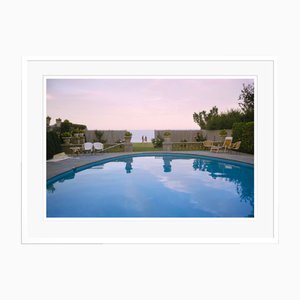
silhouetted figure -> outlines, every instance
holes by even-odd
[[[147,142],[147,136],[145,136],[145,142]]]

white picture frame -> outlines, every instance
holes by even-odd
[[[243,243],[264,242],[273,243],[278,241],[278,211],[277,194],[275,189],[277,178],[275,162],[276,158],[275,139],[275,81],[276,59],[272,57],[241,57],[229,58],[223,57],[171,58],[154,58],[144,57],[132,59],[101,57],[24,57],[22,64],[22,243],[208,243]],[[45,138],[46,116],[45,93],[45,78],[61,77],[84,77],[86,76],[176,76],[180,77],[189,76],[228,76],[237,77],[242,76],[255,78],[255,161],[254,165],[255,173],[255,217],[250,219],[236,218],[191,218],[187,219],[179,218],[160,219],[154,218],[88,218],[50,219],[45,217],[46,173],[46,155]]]

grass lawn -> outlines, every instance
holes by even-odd
[[[133,150],[134,152],[149,151],[160,151],[163,149],[161,148],[154,148],[152,143],[133,143]]]

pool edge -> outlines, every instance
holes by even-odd
[[[197,152],[193,152],[189,151],[190,152],[174,151],[161,151],[157,152],[153,151],[145,151],[143,152],[133,152],[117,153],[119,154],[113,153],[111,155],[104,157],[95,157],[91,155],[90,158],[94,158],[96,159],[76,166],[71,166],[63,171],[48,177],[48,171],[47,174],[46,183],[49,184],[49,182],[57,180],[57,177],[61,177],[65,175],[70,172],[78,172],[90,167],[97,163],[104,162],[108,162],[117,158],[128,157],[148,156],[155,155],[157,156],[165,154],[172,155],[194,156],[204,157],[228,161],[231,161],[235,163],[245,164],[254,167],[254,160],[254,156],[249,156],[248,154],[245,158],[245,154],[236,154],[232,157],[227,155],[233,155],[228,153],[214,153],[201,151],[201,153]],[[252,162],[246,159],[247,156],[253,160]],[[233,159],[237,157],[239,159]],[[48,169],[48,164],[46,164]]]

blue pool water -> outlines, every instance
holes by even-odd
[[[252,165],[211,158],[188,155],[154,154],[141,155],[137,154],[103,161],[79,168],[48,180],[47,185],[47,217],[254,217],[254,169]]]

